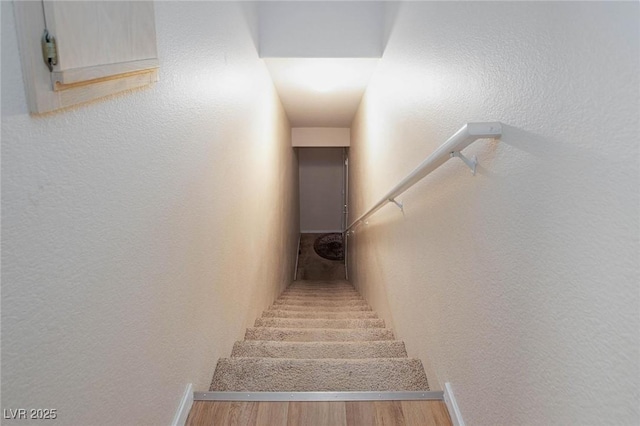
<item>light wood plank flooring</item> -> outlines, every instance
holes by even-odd
[[[264,426],[395,426],[448,426],[452,425],[446,406],[443,401],[370,401],[314,402],[234,402],[212,401],[195,401],[191,410],[186,424],[190,426],[211,425]]]

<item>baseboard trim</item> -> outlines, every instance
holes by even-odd
[[[453,426],[465,426],[464,422],[453,392],[450,382],[446,382],[444,388],[444,400],[449,412],[452,422]]]
[[[171,424],[173,426],[184,426],[186,422],[194,400],[194,396],[193,387],[192,383],[189,383],[186,388],[177,411]]]
[[[309,233],[317,234],[332,233],[343,233],[343,230],[339,229],[337,230],[301,230],[300,232],[304,234]]]
[[[443,391],[403,392],[362,392],[194,392],[193,397],[195,401],[365,401],[386,400],[390,401],[397,400],[443,400]]]

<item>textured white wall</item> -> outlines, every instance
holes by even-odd
[[[297,163],[291,145],[289,124],[255,46],[257,17],[253,5],[236,3],[155,2],[161,81],[153,88],[118,96],[60,113],[38,117],[28,116],[19,62],[11,2],[2,2],[2,408],[57,408],[59,425],[169,424],[187,383],[206,391],[218,357],[229,355],[233,342],[292,278],[298,232]]]
[[[350,155],[351,215],[356,218],[466,121],[500,120],[506,124],[502,142],[479,141],[464,152],[478,157],[480,166],[475,178],[461,161],[451,161],[402,196],[404,215],[392,205],[384,208],[350,240],[350,277],[376,309],[380,310],[407,344],[410,355],[422,357],[435,387],[451,382],[467,425],[630,425],[639,423],[639,312],[639,105],[639,5],[635,3],[410,3],[390,6],[388,45],[353,124]]]
[[[300,228],[302,233],[327,232],[338,232],[342,230],[344,197],[344,169],[343,148],[298,148],[300,209]]]

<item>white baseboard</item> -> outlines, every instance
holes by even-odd
[[[186,388],[179,406],[174,416],[174,418],[171,424],[173,426],[184,426],[185,424],[194,401],[193,390],[193,386],[190,382]]]
[[[452,388],[450,383],[446,381],[444,388],[444,400],[449,412],[452,422],[453,426],[465,426],[462,416],[454,396]]]

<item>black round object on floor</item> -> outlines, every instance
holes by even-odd
[[[344,260],[344,250],[342,234],[340,233],[331,233],[329,234],[325,234],[317,238],[314,243],[314,251],[320,256],[329,260],[337,260],[339,261]]]

